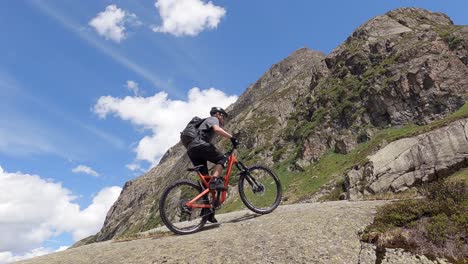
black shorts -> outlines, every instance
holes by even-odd
[[[187,150],[187,153],[190,159],[194,166],[202,165],[206,166],[202,172],[203,174],[207,175],[208,173],[207,161],[210,161],[212,163],[222,165],[224,168],[226,164],[226,156],[222,153],[212,144],[208,143],[196,146]]]

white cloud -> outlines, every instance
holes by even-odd
[[[76,173],[83,173],[97,177],[99,176],[99,172],[98,174],[96,171],[89,167],[84,165],[79,165],[71,170],[73,171],[71,172]]]
[[[41,247],[33,249],[30,251],[24,254],[20,255],[15,255],[11,252],[7,251],[3,252],[0,252],[0,264],[13,262],[27,259],[45,255],[48,254],[65,250],[69,247],[67,246],[61,246],[56,250],[49,248]]]
[[[8,252],[0,252],[0,264],[13,262],[27,259],[44,255],[49,254],[55,252],[53,249],[41,247],[40,248],[36,248],[32,250],[31,251],[21,255],[15,255],[11,252],[7,251]]]
[[[116,186],[102,189],[94,198],[92,203],[85,209],[81,210],[79,205],[73,201],[77,198],[59,183],[44,179],[36,175],[24,174],[20,172],[9,173],[0,168],[0,260],[29,254],[38,254],[46,251],[50,253],[50,249],[41,248],[42,242],[66,232],[71,233],[74,239],[78,240],[95,233],[99,230],[103,223],[108,210],[120,194],[121,188]],[[37,249],[35,253],[32,249]]]
[[[212,2],[205,3],[201,0],[159,0],[154,4],[159,11],[160,16],[162,20],[162,25],[153,28],[153,31],[158,32],[169,33],[178,36],[186,35],[195,36],[206,29],[215,29],[226,12],[225,8],[213,5]]]
[[[104,118],[109,114],[113,114],[118,117],[135,125],[151,131],[151,135],[144,136],[140,141],[135,149],[137,155],[135,160],[148,161],[153,166],[157,164],[162,156],[168,149],[179,141],[180,132],[191,118],[196,115],[201,117],[205,117],[209,115],[209,111],[212,106],[226,107],[237,100],[237,96],[228,96],[221,91],[213,88],[202,90],[198,88],[192,88],[188,93],[188,101],[174,100],[169,99],[167,93],[161,92],[149,97],[134,97],[128,96],[124,98],[117,98],[110,96],[104,96],[100,97],[94,107],[94,111],[99,117]]]
[[[88,24],[93,27],[100,35],[105,37],[106,39],[110,39],[116,42],[119,42],[126,38],[126,31],[125,24],[136,25],[140,25],[141,23],[138,19],[136,15],[119,8],[115,5],[110,5],[106,7],[105,11],[101,12],[94,18]]]
[[[93,199],[92,203],[85,209],[79,212],[76,220],[67,226],[68,230],[72,230],[73,239],[77,240],[81,239],[98,232],[104,223],[105,217],[108,211],[117,199],[122,189],[117,186],[103,188]]]
[[[136,163],[131,163],[133,164],[128,164],[126,165],[127,169],[128,169],[132,171],[141,172],[145,172],[145,171],[141,166],[140,164]]]
[[[139,94],[139,87],[138,83],[135,83],[137,82],[131,80],[127,80],[126,86],[128,90],[130,90],[135,96]]]

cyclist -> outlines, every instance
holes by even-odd
[[[230,139],[233,144],[238,144],[238,140],[222,128],[228,115],[224,109],[220,107],[212,107],[210,111],[210,116],[203,121],[198,128],[200,132],[200,136],[194,139],[187,147],[187,154],[194,166],[204,165],[202,173],[206,175],[208,174],[207,160],[215,164],[216,164],[211,174],[214,178],[211,180],[209,188],[215,190],[220,191],[227,190],[224,186],[224,178],[219,176],[221,173],[227,162],[227,158],[223,153],[218,150],[212,142],[213,138],[217,134],[223,137]],[[213,214],[209,215],[208,221],[213,222],[217,222]]]

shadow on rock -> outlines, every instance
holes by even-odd
[[[228,221],[225,223],[236,223],[252,219],[256,218],[262,215],[256,214],[248,214],[250,215],[245,215]]]

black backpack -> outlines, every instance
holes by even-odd
[[[205,119],[200,118],[196,116],[192,118],[192,119],[186,126],[184,130],[180,133],[180,138],[183,145],[187,148],[190,143],[197,138],[202,136],[202,131],[198,129]]]

